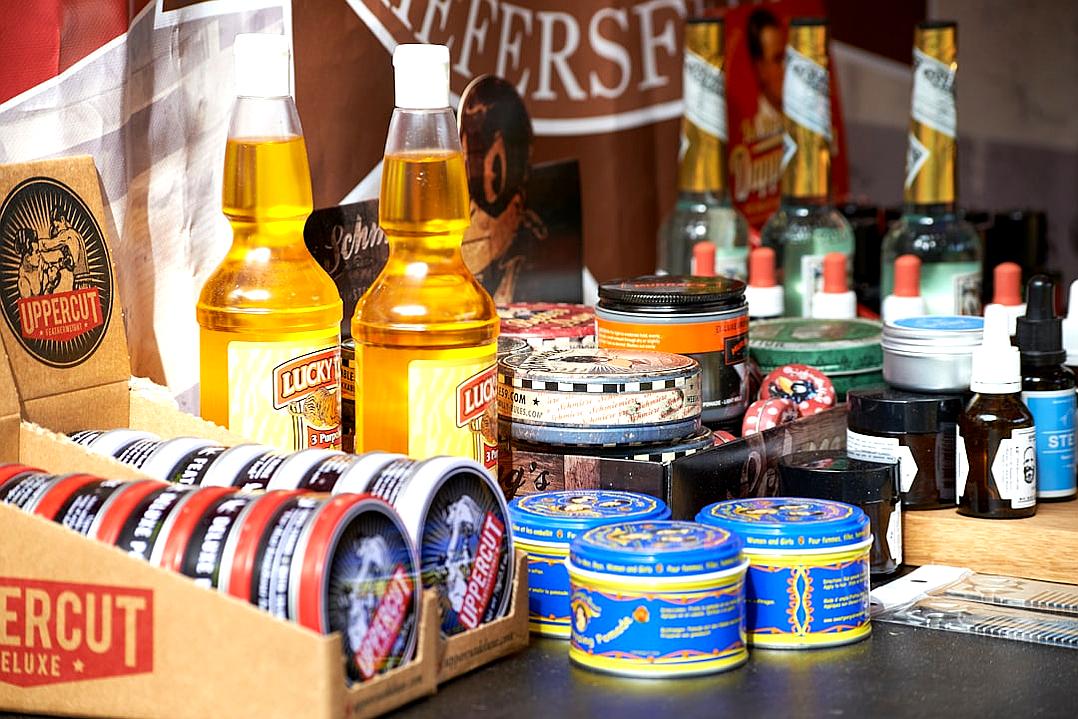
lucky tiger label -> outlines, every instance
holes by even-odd
[[[490,345],[463,352],[455,359],[413,360],[409,366],[408,383],[412,399],[409,403],[409,455],[419,458],[445,454],[474,459],[493,473],[497,466],[498,452],[496,430],[496,410],[497,380],[495,363],[495,345]]]
[[[229,427],[240,435],[287,450],[314,448],[341,449],[340,396],[340,362],[339,335],[330,332],[302,341],[280,342],[231,342],[228,349]]]

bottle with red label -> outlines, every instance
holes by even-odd
[[[463,234],[470,224],[468,185],[454,114],[449,107],[449,55],[447,47],[435,45],[399,45],[394,53],[396,107],[391,118],[386,146],[378,218],[390,244],[387,265],[358,303],[351,323],[355,347],[356,452],[378,450],[407,454],[417,459],[443,454],[474,459],[492,470],[498,462],[495,407],[498,318],[493,300],[465,266],[461,250]]]
[[[247,438],[287,450],[313,448],[340,449],[340,325],[344,308],[334,282],[309,254],[303,239],[303,226],[313,207],[307,152],[289,85],[289,50],[287,38],[277,35],[239,35],[235,43],[237,95],[226,148],[223,187],[223,210],[233,229],[233,243],[225,258],[204,284],[197,307],[201,347],[201,415]]]

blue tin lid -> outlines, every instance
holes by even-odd
[[[747,549],[775,549],[810,550],[841,547],[857,544],[870,538],[870,523],[864,511],[857,507],[837,501],[797,498],[769,497],[725,501],[706,506],[695,518],[698,522],[727,529],[741,538]]]
[[[734,568],[743,562],[741,541],[727,530],[692,522],[647,520],[602,525],[587,531],[572,542],[570,550],[570,562],[574,567],[599,573],[630,577],[681,577],[708,574]]]
[[[910,329],[926,330],[955,331],[983,330],[984,322],[983,317],[965,316],[931,315],[899,319],[893,322],[894,326]]]
[[[586,530],[611,522],[651,519],[667,519],[671,512],[663,501],[652,496],[631,492],[596,490],[567,490],[527,495],[514,499],[508,505],[513,534],[522,539],[567,543]]]

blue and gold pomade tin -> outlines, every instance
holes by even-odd
[[[570,490],[522,496],[509,503],[509,515],[517,547],[524,550],[528,556],[529,594],[529,626],[532,632],[542,635],[568,639],[570,635],[570,585],[566,565],[571,541],[587,530],[608,523],[648,519],[665,519],[670,516],[670,511],[662,500],[647,495],[618,491],[586,490]]]
[[[688,522],[646,520],[603,525],[582,534],[571,543],[569,566],[572,620],[570,659],[581,666],[613,674],[641,677],[684,676],[719,672],[737,667],[747,660],[744,578],[747,565],[739,538],[720,528]]]
[[[860,508],[834,501],[782,497],[732,500],[706,506],[696,517],[697,522],[731,531],[742,540],[749,565],[746,587],[749,640],[755,647],[800,649],[846,644],[865,638],[870,632],[869,602],[870,598],[869,552],[872,542],[869,520]]]

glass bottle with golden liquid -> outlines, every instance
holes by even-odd
[[[905,204],[902,217],[892,225],[882,242],[881,257],[881,297],[893,294],[895,259],[906,254],[916,255],[921,261],[921,293],[930,314],[981,314],[981,269],[983,249],[980,237],[957,206],[957,114],[956,110],[957,26],[950,21],[930,21],[917,25],[913,53],[913,85],[904,192]]]
[[[308,160],[298,116],[288,86],[288,43],[279,35],[239,35],[235,41],[237,96],[226,147],[223,186],[223,211],[233,229],[233,243],[224,259],[205,282],[196,308],[200,331],[201,416],[253,440],[291,451],[313,447],[340,449],[340,325],[343,309],[335,284],[309,253],[303,241],[303,226],[313,207]]]
[[[831,195],[831,145],[833,137],[828,50],[829,32],[826,20],[814,18],[793,18],[789,27],[783,90],[783,107],[786,137],[781,205],[761,229],[761,244],[774,250],[780,283],[784,288],[784,306],[786,316],[813,317],[812,306],[816,293],[823,290],[824,260],[826,255],[838,252],[846,257],[848,283],[854,250],[854,236],[849,221],[835,209]]]
[[[711,243],[715,251],[714,274],[745,280],[747,275],[748,229],[746,221],[731,205],[728,191],[726,150],[728,141],[724,66],[726,61],[724,22],[721,18],[693,18],[686,22],[683,73],[684,114],[681,125],[681,146],[678,169],[678,197],[674,208],[667,216],[658,234],[658,269],[660,273],[677,275],[702,274],[693,261],[693,250],[700,241]]]
[[[461,251],[463,234],[469,224],[469,199],[464,161],[448,96],[448,49],[435,45],[399,45],[394,54],[396,105],[390,124],[382,174],[379,220],[391,247],[386,267],[358,303],[351,327],[356,346],[356,451],[395,451],[419,458],[442,454],[469,457],[492,469],[497,465],[495,394],[497,386],[495,364],[498,321],[493,300],[465,266]]]

